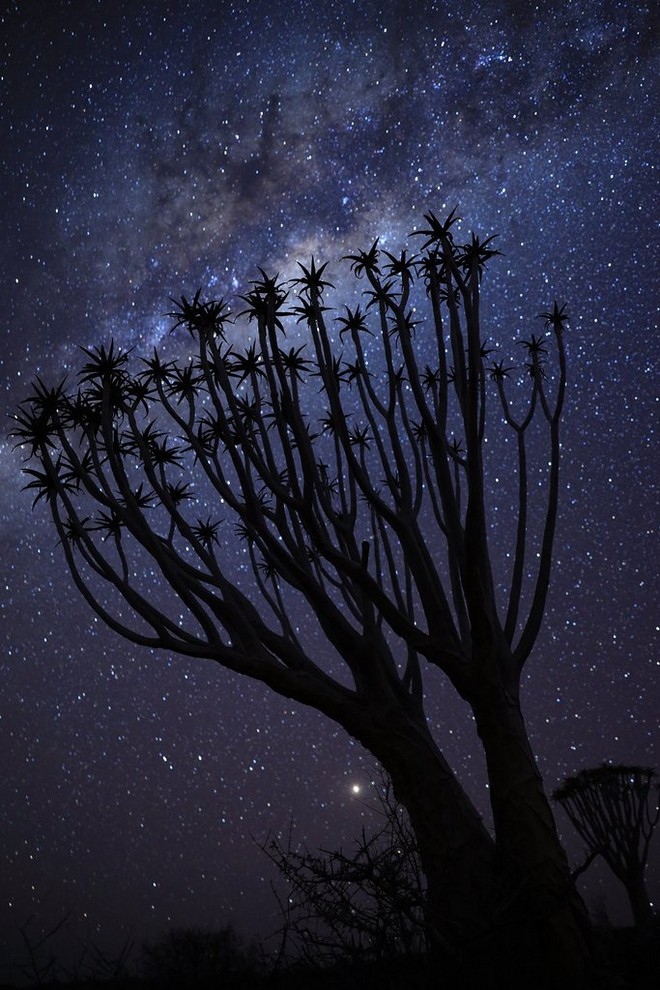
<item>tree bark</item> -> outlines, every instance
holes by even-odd
[[[418,716],[397,709],[378,720],[372,719],[359,736],[364,745],[375,755],[391,778],[396,798],[407,810],[416,839],[427,883],[428,919],[431,941],[444,956],[460,956],[468,942],[474,942],[476,933],[488,929],[498,889],[495,845],[478,812],[468,797],[432,738],[422,714]]]
[[[498,856],[505,875],[513,882],[515,891],[504,917],[508,925],[519,931],[537,954],[548,986],[583,988],[589,986],[592,969],[592,954],[588,913],[571,877],[568,861],[558,836],[553,816],[530,745],[520,707],[517,683],[508,689],[500,683],[489,683],[486,677],[474,710],[478,731],[485,750]]]

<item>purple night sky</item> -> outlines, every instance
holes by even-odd
[[[157,0],[147,5],[121,0],[13,0],[0,13],[1,282],[4,288],[0,364],[7,417],[26,394],[35,375],[56,381],[80,363],[78,348],[114,340],[145,354],[162,343],[170,347],[169,297],[197,290],[235,299],[259,266],[288,278],[311,254],[328,263],[338,308],[349,290],[344,253],[380,241],[397,251],[428,209],[442,216],[458,203],[464,231],[501,234],[484,285],[488,335],[508,343],[557,297],[573,316],[567,338],[570,377],[563,437],[562,496],[553,578],[545,623],[528,668],[523,704],[549,791],[571,772],[606,761],[658,766],[657,540],[657,458],[653,447],[657,376],[653,173],[658,154],[653,112],[657,72],[653,5],[606,2],[438,2]],[[0,439],[1,639],[0,750],[2,754],[0,983],[23,957],[17,928],[33,915],[31,931],[42,932],[72,912],[59,944],[71,946],[89,937],[112,948],[132,934],[138,942],[176,926],[220,927],[231,920],[241,933],[268,935],[278,924],[270,865],[254,841],[289,830],[311,846],[346,847],[373,818],[368,795],[376,769],[370,756],[332,723],[212,664],[140,650],[101,626],[72,586],[46,509],[21,490],[21,453]],[[488,803],[482,759],[473,726],[460,699],[437,677],[428,709],[441,747],[487,819]],[[616,922],[629,918],[615,883],[596,865],[580,881],[590,907],[603,901]],[[560,811],[560,827],[575,862],[583,850]],[[660,884],[660,842],[650,856],[649,891]],[[245,548],[237,539],[230,567],[245,568]]]

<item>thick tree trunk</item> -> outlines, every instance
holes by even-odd
[[[644,881],[643,868],[623,880],[629,898],[634,920],[636,925],[643,925],[652,919],[653,915],[653,909],[649,899]]]
[[[391,778],[397,800],[406,808],[414,831],[428,887],[428,919],[432,941],[444,957],[460,958],[467,943],[473,943],[478,932],[487,930],[497,895],[498,885],[495,845],[479,814],[454,775],[430,734],[422,715],[418,717],[397,709],[376,725],[373,720],[360,739],[377,758]]]
[[[588,914],[571,878],[568,862],[557,833],[553,816],[529,742],[519,703],[517,685],[508,692],[501,684],[482,686],[480,698],[474,708],[478,731],[483,744],[486,757],[498,857],[507,876],[515,884],[509,905],[503,916],[509,927],[519,927],[519,934],[538,957],[547,986],[583,988],[589,986],[592,961]]]

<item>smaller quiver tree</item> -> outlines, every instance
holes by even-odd
[[[652,918],[653,910],[645,885],[644,876],[652,833],[660,817],[660,805],[657,799],[658,786],[655,782],[656,774],[653,769],[637,766],[603,764],[599,767],[585,770],[565,780],[562,786],[553,792],[553,799],[563,807],[576,830],[587,845],[588,863],[600,854],[614,874],[625,885],[636,924],[642,924]]]

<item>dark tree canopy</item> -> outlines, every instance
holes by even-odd
[[[557,499],[558,431],[565,381],[563,330],[568,317],[558,305],[543,316],[545,332],[523,341],[529,385],[526,406],[515,416],[506,390],[515,370],[496,360],[479,333],[479,295],[486,262],[496,254],[490,238],[456,245],[452,239],[453,214],[442,224],[429,213],[420,254],[396,256],[373,247],[348,258],[355,276],[365,280],[366,305],[346,309],[329,324],[323,296],[330,283],[313,260],[288,287],[262,272],[242,301],[256,337],[247,347],[226,343],[233,319],[225,302],[182,297],[172,315],[176,327],[192,335],[193,355],[185,361],[166,360],[157,350],[136,360],[113,344],[88,350],[76,384],[49,387],[37,379],[33,395],[23,403],[13,434],[39,463],[27,487],[50,506],[67,561],[80,590],[105,622],[137,643],[216,660],[313,704],[319,692],[329,703],[348,704],[376,688],[422,700],[420,657],[442,668],[466,697],[475,694],[481,674],[474,663],[473,640],[484,611],[493,630],[510,648],[516,669],[527,659],[541,622],[548,582]],[[483,457],[489,380],[518,449],[518,523],[508,597],[498,616],[487,549]],[[521,607],[529,533],[526,435],[536,415],[547,419],[550,436],[548,495],[536,577],[525,612]],[[340,687],[310,658],[290,620],[286,588],[302,593],[347,668]],[[226,547],[243,539],[261,597],[255,605],[226,563]],[[180,616],[160,608],[144,589],[143,574],[156,565],[180,601]],[[381,343],[381,361],[372,372],[362,341],[375,334]],[[99,596],[99,577],[125,600],[120,609],[111,595]],[[558,375],[548,376],[549,345],[555,342]],[[365,656],[374,644],[380,654],[377,674]],[[306,343],[289,347],[286,336],[300,338],[303,323]],[[313,413],[321,392],[326,412]]]
[[[627,890],[636,923],[641,923],[649,919],[653,912],[644,882],[644,874],[647,862],[651,837],[660,817],[660,808],[655,770],[646,767],[611,764],[604,764],[599,767],[585,770],[565,780],[562,786],[553,792],[553,799],[563,807],[576,830],[587,846],[588,862],[600,855]]]
[[[189,358],[124,353],[113,343],[88,349],[76,380],[51,387],[38,380],[17,415],[13,435],[27,453],[34,502],[48,504],[70,571],[79,590],[107,625],[135,643],[214,661],[324,712],[362,742],[382,763],[409,813],[429,885],[429,908],[446,941],[500,910],[492,903],[514,889],[518,922],[533,917],[544,947],[566,971],[580,975],[584,907],[575,893],[520,710],[520,677],[541,626],[549,583],[559,490],[560,425],[566,381],[564,333],[569,316],[556,301],[521,343],[521,367],[497,359],[481,330],[481,290],[486,266],[498,253],[491,237],[457,241],[454,210],[443,222],[428,212],[424,229],[414,232],[416,252],[391,253],[374,244],[345,258],[363,290],[363,300],[330,315],[327,267],[312,260],[286,285],[260,269],[234,318],[225,301],[182,296],[171,314],[175,329],[190,338]],[[472,709],[486,757],[497,848],[439,750],[425,716],[425,675],[429,667],[440,668]],[[515,482],[499,516],[488,509],[488,460]],[[508,536],[503,572],[494,573],[489,541],[492,528]],[[243,541],[248,575],[235,568],[235,541]],[[302,601],[306,606],[304,630],[294,623]],[[333,649],[319,651],[317,632]]]

